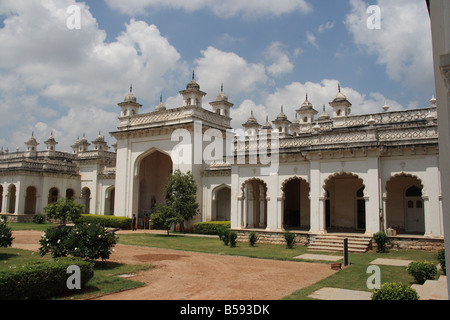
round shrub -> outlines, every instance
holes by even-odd
[[[33,217],[32,222],[38,224],[43,224],[46,220],[46,219],[45,215],[39,214],[38,214]]]
[[[291,231],[285,231],[284,236],[286,242],[287,248],[292,249],[294,246],[296,236],[295,234],[290,232]]]
[[[218,233],[219,239],[224,242],[224,245],[228,245],[230,238],[230,229],[228,228],[222,227],[217,229]]]
[[[419,300],[419,297],[416,291],[409,286],[401,283],[383,283],[380,289],[376,289],[372,295],[372,300]]]
[[[237,232],[235,231],[233,231],[229,233],[229,237],[230,247],[236,247]]]
[[[108,259],[117,241],[117,237],[112,233],[106,231],[105,228],[97,224],[78,224],[73,227],[69,226],[60,226],[53,228],[49,228],[40,240],[40,246],[39,251],[42,257],[50,251],[53,258],[64,257],[69,255],[87,260],[95,260],[100,258],[103,260]]]
[[[427,280],[434,280],[437,273],[437,268],[432,262],[426,261],[416,261],[410,263],[407,268],[407,272],[414,277],[416,281],[418,284],[422,284]]]
[[[374,234],[374,240],[377,244],[378,249],[376,250],[379,252],[385,252],[388,240],[387,234],[384,232],[379,232]]]
[[[250,232],[249,236],[249,240],[250,246],[254,246],[258,239],[258,237],[255,231],[251,231],[253,232]]]

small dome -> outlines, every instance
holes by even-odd
[[[200,90],[200,86],[196,83],[195,78],[195,72],[193,72],[192,77],[192,78],[191,82],[187,84],[186,88],[187,90],[191,89],[196,90]]]
[[[245,126],[260,126],[253,114],[253,110],[251,113],[251,115],[247,121],[244,125]]]
[[[218,95],[217,94],[216,101],[228,101],[228,96],[224,94],[223,85],[223,83],[221,87],[221,91]]]
[[[156,106],[155,110],[158,111],[165,111],[166,109],[166,108],[162,101],[162,94],[160,97],[160,102],[158,106]]]
[[[276,119],[276,121],[285,121],[287,120],[287,116],[284,114],[283,110],[283,106],[281,106],[281,111],[278,115]]]
[[[132,86],[130,86],[130,91],[126,96],[124,99],[124,102],[136,102],[137,100],[132,91]]]
[[[306,97],[305,101],[302,104],[300,110],[303,111],[308,110],[312,110],[313,108],[313,106],[310,101],[309,103],[308,96],[306,93]]]
[[[336,102],[345,101],[347,100],[347,97],[341,92],[341,88],[339,84],[338,87],[338,92],[334,100],[332,101]]]
[[[323,105],[323,112],[319,115],[318,120],[328,120],[330,119],[330,115],[325,111],[325,105]]]
[[[264,125],[263,124],[262,129],[266,129],[267,130],[272,129],[272,126],[268,119],[268,116],[266,116],[266,121]]]

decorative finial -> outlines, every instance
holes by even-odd
[[[195,70],[193,70],[192,76],[192,80],[195,81]]]
[[[308,93],[306,93],[306,100],[308,100]]]
[[[338,91],[340,94],[341,91],[341,87],[339,82],[338,84]]]
[[[325,104],[323,104],[323,112],[325,112]]]
[[[163,99],[162,93],[160,96],[160,103],[162,103]]]
[[[130,86],[130,92],[131,94],[133,90],[132,89],[132,83]]]
[[[270,121],[269,120],[268,115],[266,115],[266,122]]]
[[[281,112],[283,112],[283,105],[281,105]]]
[[[225,92],[224,91],[224,87],[222,82],[221,87],[221,93]]]

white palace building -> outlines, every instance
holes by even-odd
[[[52,135],[44,142],[45,148],[38,150],[39,144],[33,136],[26,143],[26,150],[13,152],[1,149],[0,158],[0,209],[14,220],[23,220],[43,212],[44,207],[62,197],[75,197],[91,214],[125,216],[137,215],[140,221],[155,205],[164,201],[163,189],[171,172],[178,169],[184,172],[191,171],[198,185],[198,199],[200,214],[192,222],[230,220],[232,229],[244,231],[258,230],[262,233],[279,233],[288,229],[304,235],[314,235],[338,232],[372,235],[377,232],[393,229],[400,235],[409,235],[426,239],[443,239],[443,219],[440,177],[436,99],[426,108],[402,111],[389,111],[388,105],[380,109],[380,114],[350,115],[351,104],[339,88],[336,96],[329,104],[332,109],[332,117],[324,111],[319,113],[307,99],[298,108],[291,122],[283,111],[271,122],[252,114],[241,130],[231,129],[230,109],[234,106],[222,90],[209,107],[203,101],[206,95],[194,79],[180,93],[183,97],[183,106],[169,110],[161,103],[150,113],[140,114],[141,106],[131,91],[119,105],[120,113],[117,131],[110,133],[117,141],[112,151],[101,135],[91,142],[84,137],[74,143],[72,153],[55,151],[57,143]]]

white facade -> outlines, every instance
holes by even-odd
[[[201,214],[192,221],[230,220],[233,230],[261,230],[278,232],[288,229],[314,234],[338,231],[364,233],[368,235],[392,228],[403,234],[413,234],[439,238],[443,236],[442,203],[439,164],[438,131],[435,99],[425,108],[391,113],[385,105],[379,113],[359,116],[350,114],[350,103],[340,89],[330,105],[333,111],[332,118],[325,111],[319,115],[307,98],[299,107],[292,123],[282,110],[276,119],[261,126],[253,113],[240,131],[230,129],[230,110],[233,105],[222,90],[208,106],[204,105],[205,95],[193,78],[180,93],[183,97],[183,107],[168,109],[161,103],[151,113],[139,114],[141,106],[131,91],[120,104],[118,131],[110,133],[117,141],[114,152],[110,152],[100,135],[92,142],[95,150],[89,150],[90,146],[85,137],[73,145],[73,154],[50,151],[41,152],[36,150],[37,144],[31,139],[27,143],[28,151],[12,153],[3,152],[0,156],[0,173],[2,212],[16,215],[41,213],[47,204],[67,195],[74,196],[90,213],[132,217],[135,213],[140,221],[164,200],[163,189],[170,173],[178,169],[184,172],[192,172],[198,186],[197,196]],[[246,136],[235,137],[235,133],[246,131]]]

